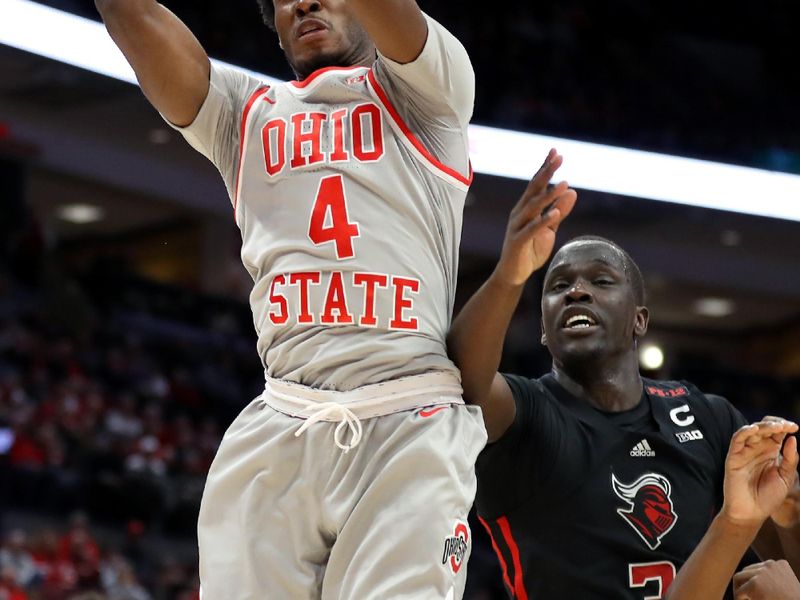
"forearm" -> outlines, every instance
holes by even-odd
[[[682,566],[667,595],[667,600],[695,600],[699,598],[706,600],[721,599],[743,555],[754,539],[759,529],[758,525],[744,525],[733,523],[720,514],[714,520],[703,538],[686,563]]]
[[[427,24],[421,11],[414,0],[347,0],[348,5],[359,22],[367,32],[378,50],[385,56],[399,63],[411,62],[418,57],[424,47],[427,36]]]
[[[786,528],[775,525],[775,529],[778,535],[780,542],[783,556],[778,558],[784,558],[789,564],[796,575],[800,578],[800,525]]]
[[[173,13],[154,0],[95,0],[96,6],[110,35],[122,52],[134,71],[145,95],[158,111],[174,124],[182,126],[187,125],[194,120],[208,92],[210,67],[205,51],[191,32]]]
[[[489,398],[489,390],[500,363],[505,336],[525,285],[511,285],[505,282],[494,272],[465,305],[453,322],[448,338],[448,349],[451,357],[462,372],[462,384],[465,400],[471,403],[480,405]]]

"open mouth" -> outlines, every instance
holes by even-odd
[[[562,326],[564,330],[577,331],[589,329],[597,325],[597,321],[594,316],[585,312],[579,312],[571,314],[563,323]]]

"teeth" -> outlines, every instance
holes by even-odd
[[[587,315],[574,315],[568,319],[565,326],[572,328],[587,328],[591,326],[596,324],[594,319],[593,319]]]

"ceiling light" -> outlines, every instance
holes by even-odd
[[[80,225],[99,221],[104,218],[104,210],[100,207],[93,205],[77,203],[60,206],[56,211],[57,215],[61,220]]]
[[[153,144],[158,145],[162,145],[166,144],[170,141],[171,137],[171,133],[167,129],[163,128],[156,128],[149,131],[148,136],[148,140]]]
[[[647,370],[656,370],[662,367],[664,362],[664,355],[662,349],[656,345],[649,344],[641,348],[639,354],[639,359],[641,367]]]
[[[741,235],[738,231],[732,230],[726,230],[721,233],[720,241],[724,246],[733,247],[738,246],[741,242]]]
[[[559,172],[559,179],[565,179],[577,188],[648,199],[790,220],[800,221],[800,175],[714,162],[477,125],[470,125],[469,132],[471,163],[476,172],[505,177],[528,180],[550,148],[555,146],[565,158],[565,165]],[[137,82],[133,72],[102,24],[27,0],[0,0],[3,17],[0,21],[0,43],[132,83]],[[269,85],[275,85],[280,80],[236,66],[238,70],[249,74]],[[780,202],[753,202],[753,197],[782,198]]]
[[[707,297],[696,300],[692,307],[694,312],[698,315],[715,318],[720,318],[728,316],[735,312],[735,304],[730,300],[722,298]]]

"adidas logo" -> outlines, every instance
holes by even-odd
[[[635,457],[654,457],[655,453],[650,446],[646,439],[642,439],[638,444],[632,448],[630,452],[630,456]]]

